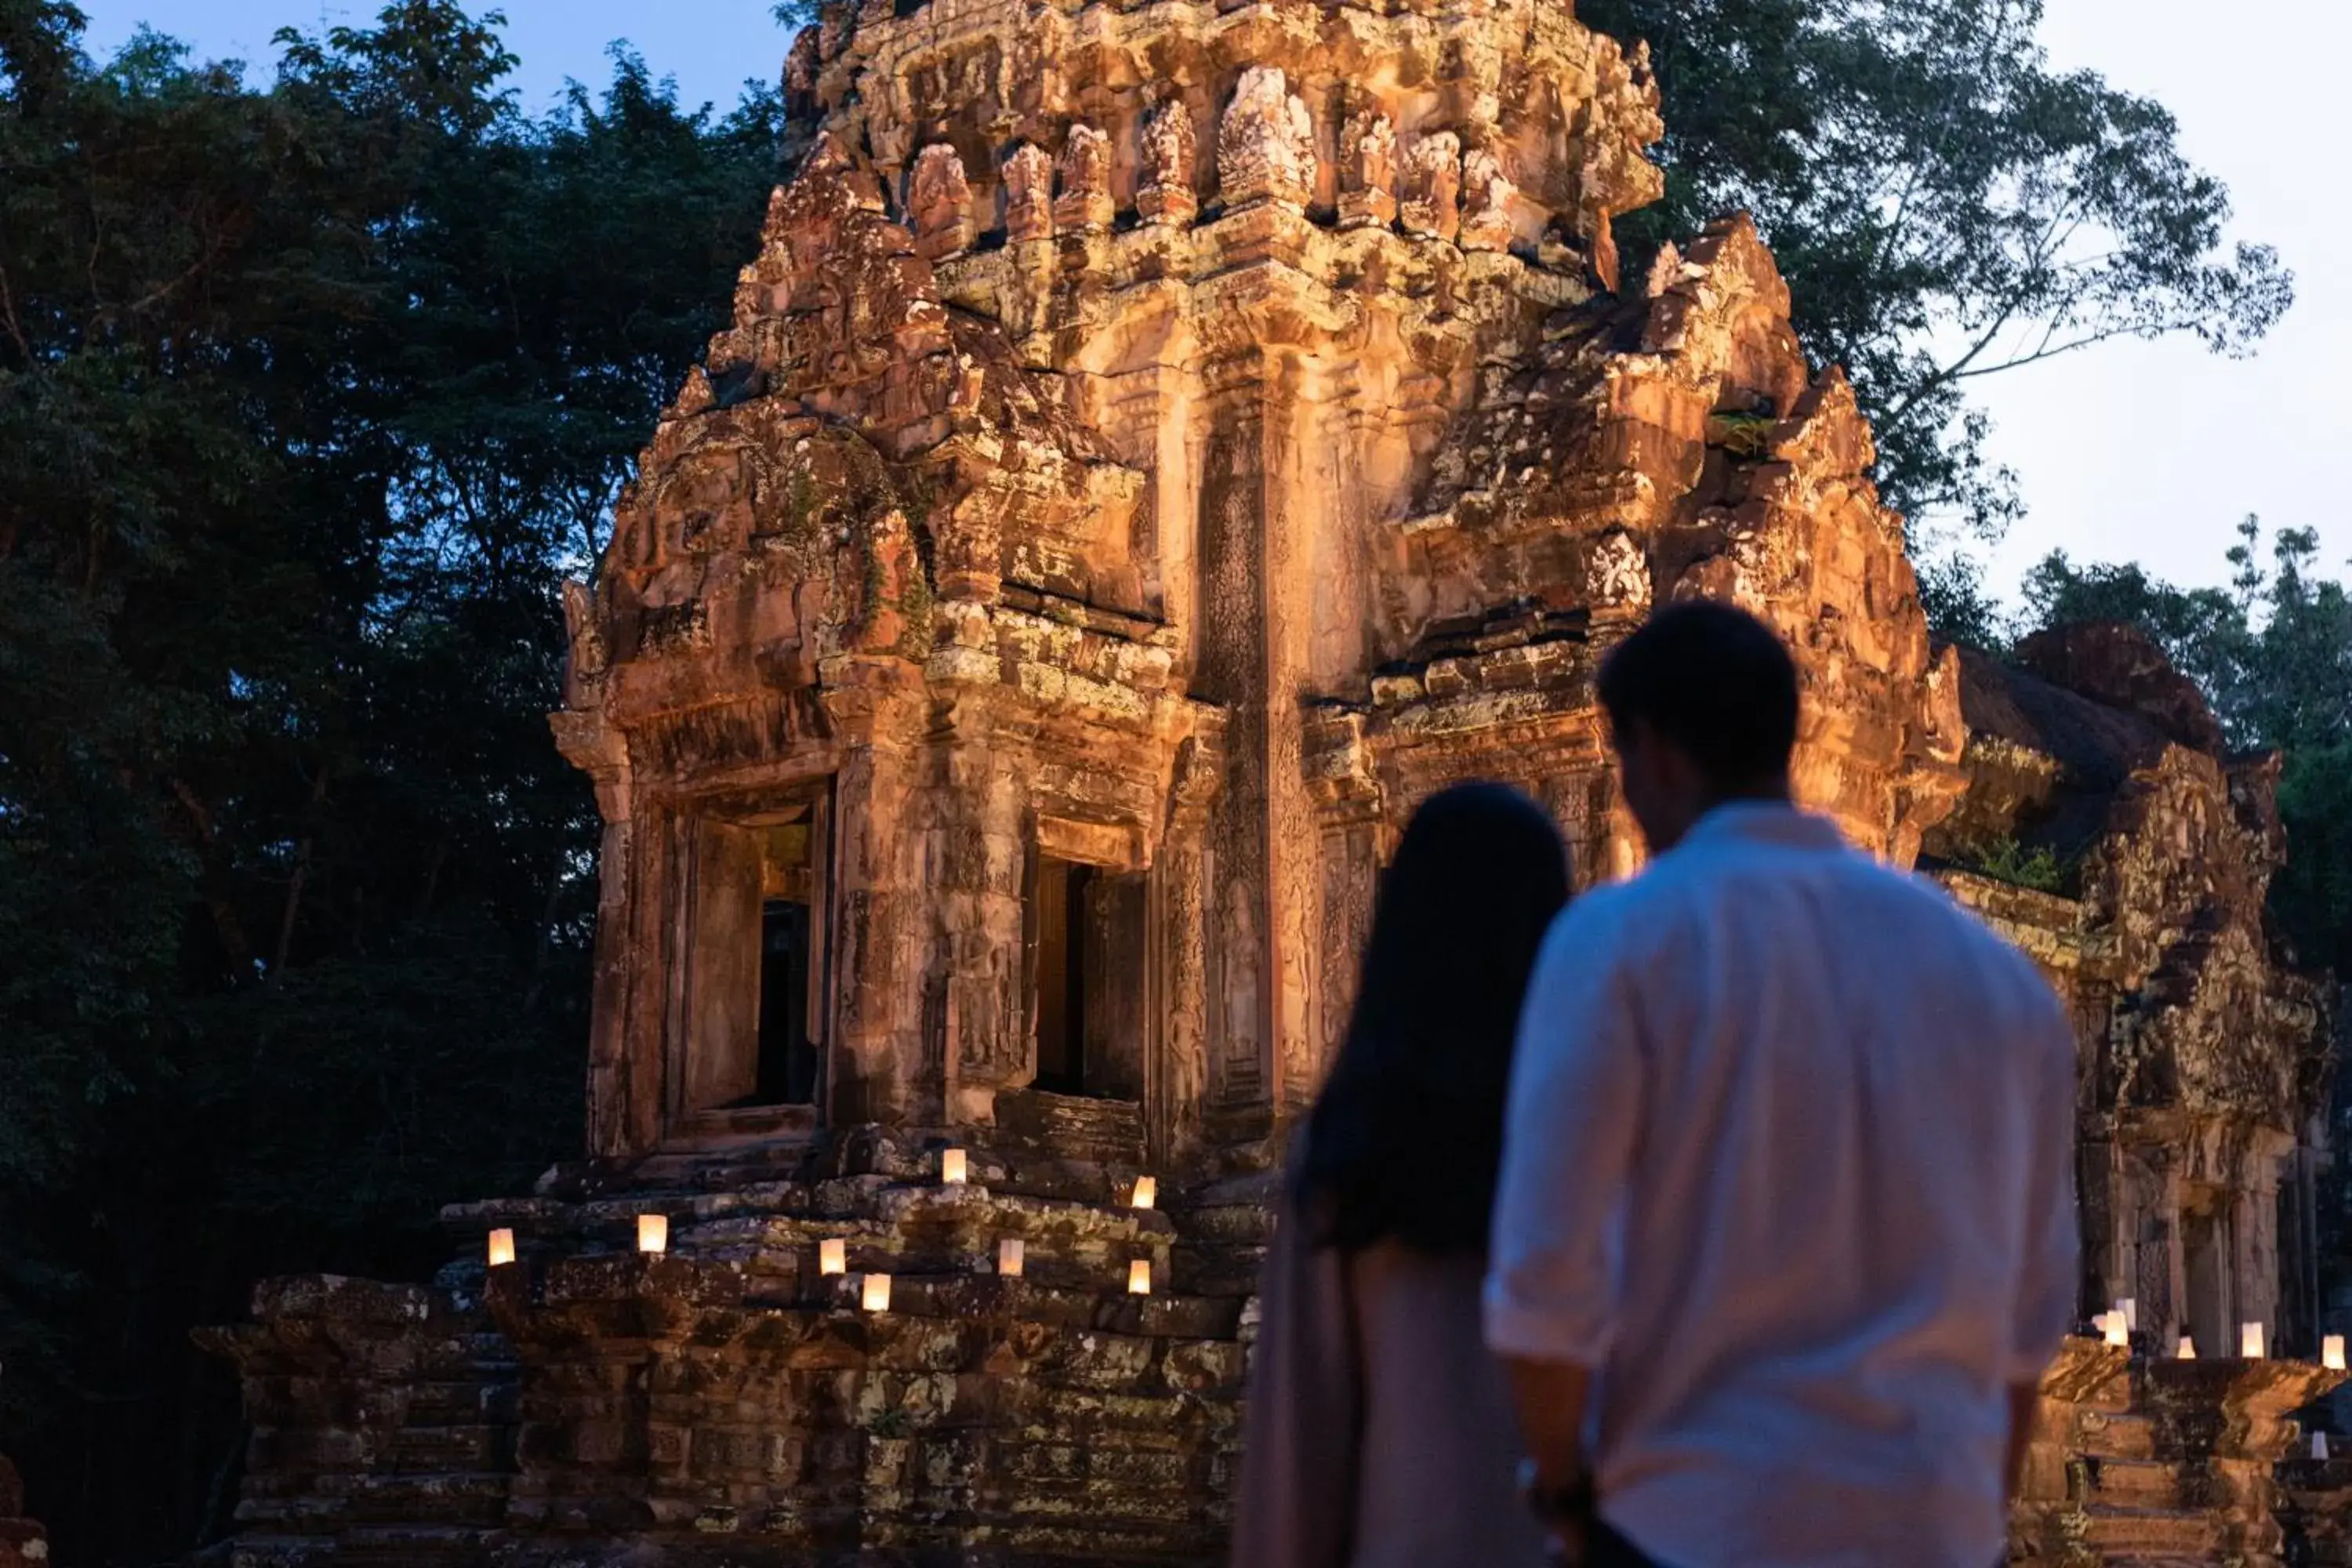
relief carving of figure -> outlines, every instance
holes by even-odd
[[[1504,173],[1497,154],[1491,148],[1478,147],[1468,153],[1463,163],[1462,216],[1459,240],[1465,249],[1499,251],[1507,249],[1514,233],[1509,206],[1517,187]]]
[[[1393,124],[1384,113],[1368,111],[1352,116],[1344,126],[1341,141],[1341,193],[1338,201],[1342,226],[1386,226],[1396,217],[1397,141]]]
[[[1034,143],[1023,142],[1006,158],[1003,166],[1007,237],[1015,241],[1050,237],[1054,231],[1052,192],[1054,173],[1052,158]]]
[[[1192,183],[1196,154],[1196,133],[1191,111],[1181,100],[1171,99],[1155,108],[1145,120],[1142,133],[1143,172],[1137,202],[1139,213],[1146,221],[1181,225],[1192,220],[1199,202]]]
[[[1452,131],[1422,136],[1413,145],[1408,160],[1408,191],[1400,209],[1402,225],[1408,233],[1447,239],[1454,238],[1459,227],[1459,200],[1462,169],[1460,140]]]
[[[1312,119],[1303,100],[1288,91],[1286,76],[1278,68],[1254,65],[1244,71],[1219,129],[1218,164],[1223,196],[1230,208],[1265,197],[1303,205],[1313,193],[1317,171]]]
[[[963,251],[973,240],[972,195],[960,153],[946,142],[925,146],[917,158],[909,182],[907,210],[920,254],[934,260]]]
[[[1597,619],[1636,619],[1647,612],[1652,599],[1651,575],[1644,552],[1633,537],[1622,529],[1613,529],[1591,542],[1586,563],[1586,594]]]
[[[1064,233],[1108,228],[1114,216],[1114,202],[1110,187],[1110,152],[1108,135],[1089,125],[1076,121],[1070,127],[1059,164],[1061,194],[1055,208],[1055,226]]]

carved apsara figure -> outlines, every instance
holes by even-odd
[[[1509,207],[1517,188],[1503,172],[1499,158],[1493,148],[1483,146],[1473,149],[1464,160],[1459,241],[1465,249],[1498,251],[1507,249],[1514,232]]]
[[[1393,123],[1387,115],[1375,110],[1358,113],[1347,121],[1341,137],[1341,190],[1338,203],[1341,226],[1386,226],[1396,217],[1397,141]]]
[[[1459,229],[1459,198],[1462,171],[1460,140],[1453,132],[1440,132],[1418,138],[1408,158],[1407,195],[1401,205],[1402,224],[1408,233],[1453,239]]]
[[[1317,171],[1312,119],[1303,100],[1289,91],[1284,71],[1272,66],[1252,66],[1244,71],[1221,124],[1218,151],[1219,175],[1223,196],[1230,208],[1265,197],[1304,205],[1313,193]]]

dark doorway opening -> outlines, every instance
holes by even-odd
[[[818,1054],[809,1028],[808,990],[811,973],[811,911],[805,902],[770,900],[762,907],[756,1103],[767,1104],[810,1104],[814,1102],[817,1083]]]
[[[1030,921],[1036,1070],[1033,1086],[1046,1092],[1101,1099],[1141,1099],[1147,949],[1146,878],[1040,855],[1035,864]]]

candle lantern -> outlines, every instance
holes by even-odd
[[[942,1152],[940,1178],[943,1184],[963,1184],[968,1182],[969,1171],[967,1152],[960,1148],[950,1148]]]
[[[2347,1369],[2346,1336],[2332,1334],[2324,1337],[2322,1358],[2324,1366],[2329,1370],[2343,1371]]]
[[[2099,1321],[2104,1332],[2105,1342],[2109,1346],[2127,1347],[2129,1342],[2129,1331],[2126,1314],[2120,1311],[2112,1311],[2102,1316]]]
[[[881,1273],[867,1273],[863,1277],[861,1296],[863,1310],[873,1314],[889,1311],[892,1282],[890,1275]]]
[[[2258,1321],[2241,1324],[2241,1356],[2248,1360],[2261,1360],[2266,1357],[2265,1325]]]
[[[997,1247],[996,1269],[1000,1277],[1016,1278],[1024,1276],[1025,1264],[1025,1244],[1022,1238],[1007,1237],[1000,1239]]]
[[[487,1249],[488,1265],[493,1268],[513,1263],[516,1258],[515,1237],[512,1228],[501,1227],[488,1232]]]
[[[2184,1361],[2192,1361],[2197,1359],[2197,1353],[2192,1337],[2184,1333],[2179,1341],[2176,1351],[2176,1358]]]
[[[1137,1178],[1131,1194],[1130,1205],[1138,1209],[1150,1209],[1155,1206],[1157,1193],[1156,1178],[1150,1175],[1143,1175]]]
[[[1150,1294],[1152,1288],[1152,1267],[1150,1259],[1139,1258],[1131,1261],[1128,1287],[1129,1294],[1141,1296]]]
[[[845,1273],[845,1240],[839,1238],[821,1239],[819,1249],[819,1271],[821,1276],[836,1276]]]
[[[668,1216],[659,1214],[641,1214],[637,1218],[637,1248],[643,1254],[661,1254],[667,1252],[669,1227]]]

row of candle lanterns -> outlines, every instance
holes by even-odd
[[[637,1216],[637,1251],[646,1254],[666,1254],[668,1239],[668,1216],[649,1212]],[[863,1310],[878,1313],[889,1310],[891,1275],[869,1272],[861,1277],[860,1300]],[[998,1240],[995,1272],[1004,1278],[1022,1278],[1025,1266],[1025,1241],[1014,1237]],[[498,1227],[488,1233],[487,1261],[491,1268],[512,1264],[517,1258],[515,1234],[511,1227]],[[846,1273],[846,1241],[842,1238],[826,1238],[819,1243],[819,1275],[841,1276]],[[969,1153],[959,1147],[942,1151],[940,1179],[945,1186],[969,1184]],[[1151,1262],[1145,1258],[1130,1261],[1128,1281],[1129,1294],[1148,1296],[1152,1290]],[[1129,1190],[1128,1207],[1151,1209],[1156,1205],[1157,1183],[1153,1175],[1139,1176]]]
[[[2093,1320],[2107,1345],[2128,1348],[2131,1334],[2137,1331],[2137,1300],[2127,1298],[2117,1300],[2116,1309]],[[2247,1321],[2241,1324],[2240,1357],[2246,1360],[2268,1359],[2266,1327],[2262,1321]],[[2329,1371],[2347,1370],[2347,1340],[2342,1334],[2330,1334],[2323,1337],[2322,1366]],[[2176,1359],[2186,1361],[2199,1359],[2193,1337],[2185,1333],[2179,1339],[2174,1354]]]

